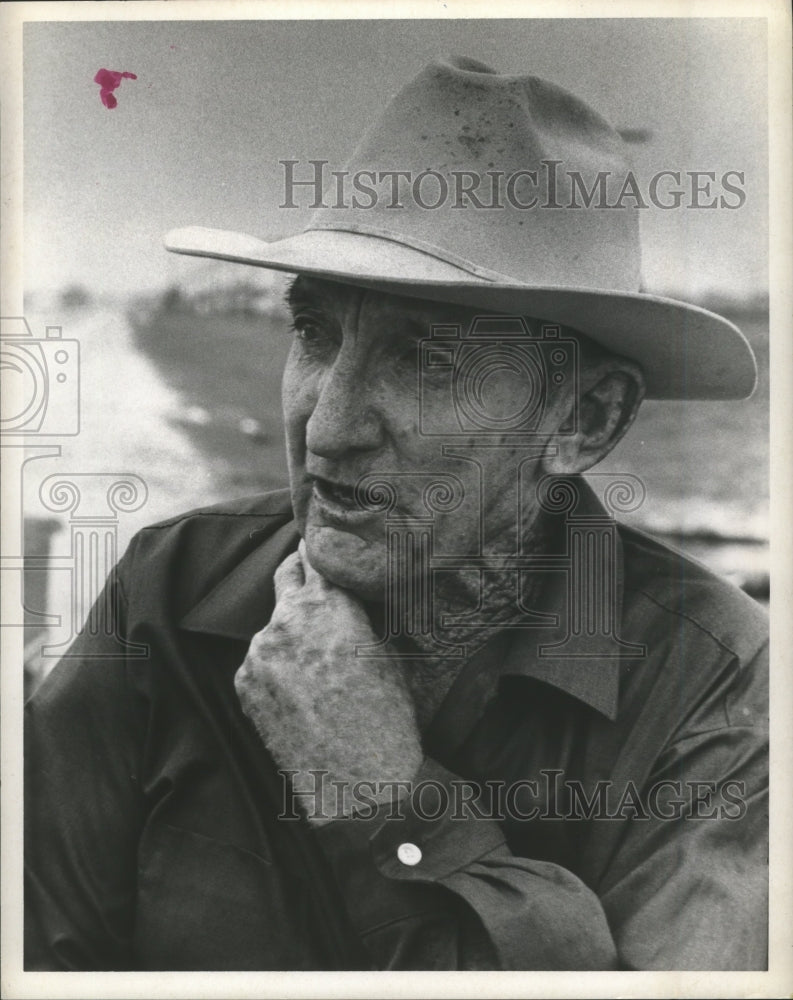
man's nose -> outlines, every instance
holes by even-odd
[[[323,374],[319,387],[318,397],[306,429],[306,444],[308,451],[326,458],[337,458],[346,452],[376,449],[382,443],[383,437],[382,415],[374,399],[375,393],[366,374],[353,365],[343,363],[340,358],[335,365]]]

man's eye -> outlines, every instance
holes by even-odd
[[[331,344],[333,340],[331,333],[327,328],[313,320],[296,317],[292,324],[292,329],[294,330],[296,338],[306,347],[320,347]]]

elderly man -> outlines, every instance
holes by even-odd
[[[752,600],[673,551],[613,521],[614,490],[601,500],[583,478],[629,429],[643,398],[742,398],[755,384],[754,358],[742,334],[721,318],[692,306],[640,293],[636,199],[618,134],[582,101],[537,77],[501,76],[471,59],[433,63],[396,96],[353,155],[347,194],[336,185],[302,234],[270,244],[236,233],[191,229],[169,234],[169,249],[297,273],[288,295],[296,335],[282,382],[290,490],[186,514],[140,532],[108,582],[98,632],[87,629],[27,707],[27,966],[31,969],[756,969],[765,966],[766,620]],[[101,640],[113,632],[148,649],[145,659],[108,659]],[[562,185],[571,178],[590,203],[571,206]]]

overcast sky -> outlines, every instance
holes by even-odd
[[[637,173],[646,177],[659,170],[744,171],[746,202],[739,210],[643,211],[645,285],[695,295],[709,289],[747,295],[767,288],[767,136],[765,20],[523,20],[458,21],[198,22],[43,23],[26,25],[24,39],[25,269],[27,290],[52,289],[74,282],[115,293],[161,287],[201,267],[201,262],[166,253],[161,238],[169,228],[192,224],[242,230],[265,238],[301,229],[307,217],[278,209],[283,182],[278,160],[321,158],[343,166],[364,127],[397,89],[434,57],[456,53],[472,56],[503,72],[539,75],[577,93],[618,127],[650,129],[653,139],[633,149]],[[114,110],[103,107],[93,78],[99,68],[136,73],[138,79],[122,81]]]

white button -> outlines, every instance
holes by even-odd
[[[408,866],[415,866],[422,860],[422,852],[418,846],[409,842],[400,844],[397,850],[397,856],[400,862]]]

